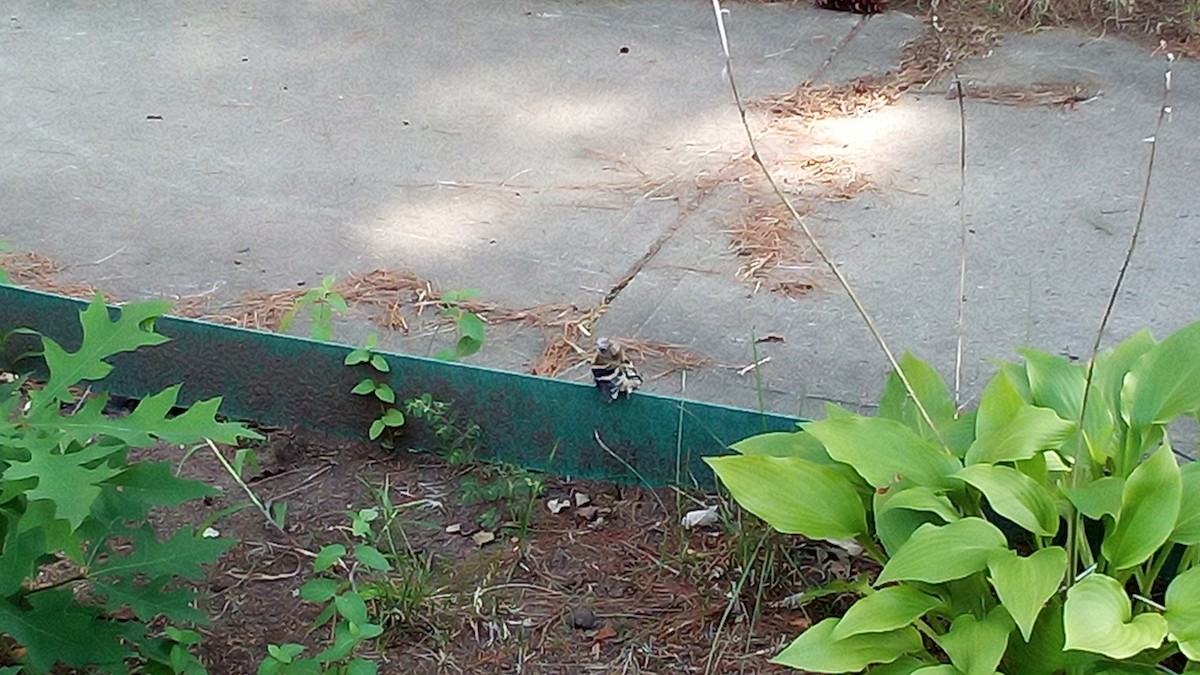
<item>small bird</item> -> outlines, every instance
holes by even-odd
[[[887,0],[814,0],[815,5],[819,8],[868,15],[881,13],[887,10]]]
[[[629,396],[644,382],[618,343],[603,337],[598,339],[591,363],[591,371],[595,384],[608,401],[616,401],[622,393]]]

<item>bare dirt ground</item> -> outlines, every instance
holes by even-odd
[[[836,597],[795,610],[778,605],[788,596],[861,571],[862,563],[829,545],[766,534],[760,525],[737,514],[713,526],[685,531],[679,525],[680,512],[696,508],[692,495],[543,477],[544,491],[530,502],[525,533],[510,519],[526,505],[520,498],[468,504],[464,487],[504,477],[504,469],[479,464],[455,466],[431,455],[402,452],[390,455],[373,448],[276,430],[258,450],[262,468],[247,483],[265,501],[287,501],[286,532],[277,531],[253,508],[245,508],[214,524],[221,534],[240,540],[207,579],[207,609],[213,621],[200,652],[211,673],[254,673],[269,644],[303,642],[315,651],[328,642],[328,629],[308,632],[320,608],[296,597],[297,589],[312,576],[311,561],[322,545],[350,542],[348,512],[379,506],[372,492],[386,485],[395,505],[422,504],[402,510],[398,520],[427,572],[406,611],[379,617],[388,629],[372,654],[382,673],[784,673],[767,660],[813,621],[842,602]],[[196,508],[160,514],[158,527],[203,523],[211,514],[246,501],[244,494],[207,448],[184,461],[182,474],[222,487],[224,495]],[[495,521],[496,540],[479,547],[468,534],[478,530],[481,517]],[[545,504],[559,498],[571,500],[569,507],[553,515]],[[180,460],[178,450],[159,449],[155,458]],[[588,496],[589,505],[576,507],[576,493]]]

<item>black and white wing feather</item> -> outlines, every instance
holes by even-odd
[[[597,342],[595,352],[592,357],[591,370],[595,384],[608,401],[615,401],[623,394],[629,397],[643,382],[641,377],[618,343],[601,337]]]

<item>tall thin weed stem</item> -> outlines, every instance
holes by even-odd
[[[1159,138],[1164,123],[1171,115],[1170,98],[1172,68],[1175,58],[1174,54],[1168,53],[1163,82],[1162,97],[1153,135],[1148,140],[1150,146],[1144,183],[1137,216],[1123,260],[1103,313],[1090,354],[1078,422],[1079,434],[1085,434],[1084,422],[1089,401],[1096,360],[1116,301],[1127,273],[1142,230],[1152,182]],[[1069,528],[1067,541],[1070,570],[1076,565],[1078,551],[1076,545],[1075,530],[1081,527],[1081,517],[1077,512],[1068,522]],[[1072,487],[1076,487],[1079,474],[1079,465],[1083,457],[1076,456],[1076,467],[1071,476]]]
[[[967,139],[965,109],[965,94],[961,80],[956,75],[954,84],[958,107],[960,132],[959,165],[960,175],[958,201],[959,225],[960,232],[959,245],[959,259],[960,263],[956,323],[956,344],[954,374],[954,403],[956,416],[960,409],[962,382],[962,366],[965,320],[967,256],[967,226],[965,201],[966,197],[966,157]]]
[[[940,443],[945,446],[938,429],[894,355],[879,329],[845,276],[830,257],[778,183],[760,155],[755,136],[748,122],[747,109],[736,83],[724,19],[724,11],[719,0],[711,0],[725,60],[725,71],[751,151],[751,158],[761,171],[775,195],[784,206],[824,265],[828,268],[844,291],[880,348],[892,369],[897,375],[924,421],[938,438]]]

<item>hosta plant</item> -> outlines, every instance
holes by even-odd
[[[179,626],[206,622],[186,581],[203,577],[202,565],[213,561],[234,542],[184,528],[161,537],[146,521],[152,507],[172,506],[215,493],[199,482],[177,478],[165,462],[136,461],[129,451],[161,443],[186,444],[208,439],[231,443],[255,435],[241,425],[216,420],[219,398],[201,402],[175,415],[178,385],[144,398],[130,414],[119,419],[105,415],[106,396],[79,397],[77,387],[104,378],[112,369],[108,357],[167,341],[152,325],[170,307],[163,302],[126,305],[115,320],[98,297],[81,314],[83,344],[73,353],[47,337],[40,340],[46,378],[37,384],[20,379],[0,385],[0,666],[0,673],[47,673],[58,664],[91,672],[204,673],[202,666],[188,651],[200,638],[196,632]]]
[[[882,568],[848,612],[815,623],[775,657],[774,662],[812,672],[914,674],[1179,673],[1200,659],[1200,466],[1177,457],[1168,426],[1179,417],[1195,417],[1200,409],[1200,321],[1157,343],[1145,330],[1097,357],[1093,368],[1039,351],[1024,350],[1022,363],[1002,363],[971,411],[957,411],[943,381],[931,367],[908,354],[899,362],[916,399],[893,372],[887,383],[877,415],[869,418],[831,406],[826,420],[804,423],[800,432],[757,435],[734,445],[738,454],[706,459],[737,502],[781,532],[860,545]]]

